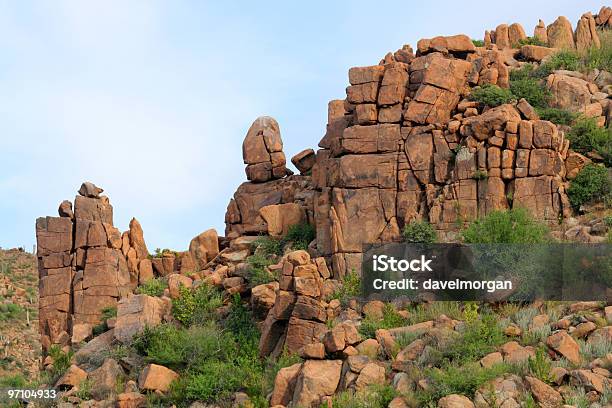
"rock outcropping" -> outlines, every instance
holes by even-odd
[[[60,206],[59,211],[60,217],[37,218],[36,225],[39,273],[41,343],[45,352],[54,344],[65,346],[70,342],[74,326],[82,324],[89,325],[98,324],[102,308],[116,306],[119,299],[127,295],[137,282],[137,278],[131,282],[127,261],[121,250],[123,242],[121,234],[113,225],[113,209],[107,197],[99,195],[103,190],[90,183],[83,183],[74,202],[74,212],[70,203],[65,201]]]

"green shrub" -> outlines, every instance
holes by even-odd
[[[73,354],[72,350],[66,353],[62,351],[59,345],[52,345],[49,350],[49,355],[53,360],[52,369],[50,375],[54,382],[70,367]]]
[[[288,244],[292,250],[306,250],[311,241],[316,238],[316,232],[315,227],[307,223],[300,223],[289,227],[286,235],[281,238],[277,238],[266,236],[259,237],[254,243],[255,247],[265,256],[282,255],[285,248]]]
[[[316,235],[316,231],[313,225],[306,223],[303,223],[290,226],[287,233],[282,240],[285,244],[290,243],[293,250],[306,250],[311,242],[315,239]]]
[[[327,300],[329,301],[334,299],[338,299],[342,304],[346,304],[350,299],[358,297],[361,293],[361,277],[357,274],[355,270],[353,270],[345,276],[342,280],[341,287],[332,294]]]
[[[546,107],[542,108],[535,108],[538,114],[542,120],[546,120],[554,123],[558,125],[564,125],[568,126],[574,123],[578,116],[576,113],[566,110],[557,108]]]
[[[274,281],[276,277],[267,270],[267,267],[273,264],[275,262],[268,257],[259,254],[255,254],[247,257],[247,262],[250,268],[248,279],[252,286],[256,286],[262,284],[268,283]]]
[[[486,314],[472,319],[466,322],[465,329],[458,338],[453,341],[442,350],[442,356],[450,360],[453,364],[460,365],[468,362],[472,362],[480,359],[486,355],[492,352],[505,341],[505,337],[496,316],[492,314]]]
[[[412,243],[432,243],[436,242],[438,238],[437,233],[431,224],[425,221],[413,221],[408,224],[406,224],[403,230],[403,237],[405,242]]]
[[[117,307],[104,307],[101,312],[101,323],[93,327],[92,331],[94,336],[96,336],[108,330],[107,320],[111,318],[116,317],[117,313]]]
[[[27,383],[26,379],[20,374],[15,374],[13,375],[3,375],[0,379],[0,387],[7,388],[25,388]]]
[[[463,233],[464,240],[468,243],[538,243],[545,242],[548,234],[548,229],[545,225],[541,224],[532,218],[526,210],[522,208],[516,208],[505,211],[494,211],[483,218],[473,221]]]
[[[335,395],[332,400],[332,408],[386,408],[397,394],[391,385],[376,385],[357,392],[351,391],[345,391]]]
[[[449,366],[438,369],[435,368],[427,372],[428,376],[431,380],[430,386],[427,390],[420,393],[419,397],[423,406],[431,406],[428,404],[434,404],[441,398],[448,395],[455,394],[464,395],[472,399],[476,391],[487,382],[509,372],[511,367],[504,363],[487,368],[483,368],[477,361],[470,364],[458,367],[456,366]]]
[[[537,348],[535,357],[528,357],[528,365],[530,373],[535,377],[546,383],[552,383],[551,369],[552,369],[551,361],[546,357],[546,353],[543,348]]]
[[[548,106],[548,102],[551,97],[550,91],[542,84],[540,80],[533,78],[523,78],[525,79],[510,80],[510,90],[517,100],[524,98],[529,102],[529,104],[536,108],[544,108]]]
[[[453,319],[458,320],[462,319],[464,316],[459,302],[449,301],[437,301],[435,302],[418,304],[409,309],[410,316],[409,317],[409,324],[414,324],[436,319],[439,316],[443,314]]]
[[[537,66],[530,63],[526,63],[521,68],[517,69],[512,69],[510,72],[510,80],[513,81],[521,80],[525,79],[536,78],[536,74]]]
[[[610,190],[610,182],[607,169],[605,167],[592,164],[587,164],[580,172],[575,179],[571,181],[570,186],[567,192],[569,200],[573,208],[577,209],[582,205],[592,200],[603,198]]]
[[[519,40],[518,46],[530,45],[541,46],[547,47],[547,43],[540,40],[539,38],[535,37],[526,37],[526,38]]]
[[[213,322],[205,326],[194,326],[187,328],[180,327],[170,324],[159,325],[153,328],[147,328],[134,340],[134,346],[140,354],[144,356],[147,362],[163,365],[176,370],[197,370],[211,359],[223,359],[232,355],[234,343],[230,334],[220,331]]]
[[[13,303],[0,303],[0,321],[5,321],[13,319],[19,317],[24,310],[20,305]]]
[[[260,236],[253,242],[253,246],[255,247],[257,252],[260,252],[264,256],[282,255],[283,247],[281,240],[268,236]]]
[[[221,326],[212,321],[205,325],[193,325],[187,328],[166,324],[147,329],[135,339],[134,346],[146,361],[164,365],[180,372],[180,378],[173,383],[163,406],[174,404],[187,406],[192,401],[203,401],[228,406],[232,395],[239,390],[246,392],[256,407],[267,406],[265,397],[271,390],[276,372],[286,364],[293,364],[297,359],[283,356],[276,362],[263,361],[258,357],[259,332],[250,311],[242,304],[240,296],[236,295],[232,300],[228,313]]]
[[[556,70],[563,70],[576,71],[580,69],[581,65],[581,60],[580,56],[576,51],[568,50],[563,50],[553,55],[546,61],[541,64],[534,74],[541,78],[546,77]]]
[[[484,106],[494,107],[514,101],[516,98],[509,89],[504,89],[494,85],[487,84],[487,85],[480,86],[473,89],[469,97],[470,100],[475,101]]]
[[[471,39],[472,42],[475,47],[484,47],[485,45],[484,41],[483,40]]]
[[[379,329],[387,329],[405,326],[408,324],[408,320],[399,314],[393,305],[386,303],[383,311],[383,315],[382,319],[376,319],[368,316],[364,319],[359,327],[359,331],[365,338],[375,338],[375,332]]]
[[[612,129],[608,128],[600,128],[594,118],[584,118],[577,121],[576,122],[567,136],[570,141],[570,145],[573,150],[582,153],[587,153],[593,150],[603,157],[604,163],[608,166],[612,166]]]
[[[182,285],[179,289],[179,297],[172,300],[172,312],[174,317],[185,326],[189,326],[193,324],[203,324],[210,320],[214,319],[216,310],[223,305],[222,296],[220,292],[210,285],[206,284],[202,284],[194,289],[187,288]]]
[[[161,278],[154,278],[145,282],[141,285],[136,288],[136,294],[143,294],[156,297],[160,297],[163,295],[164,291],[167,287],[167,283],[165,279]]]

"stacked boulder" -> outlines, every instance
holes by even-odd
[[[274,302],[263,324],[259,348],[261,356],[278,356],[284,350],[290,353],[296,353],[305,345],[318,342],[320,338],[327,330],[325,323],[328,319],[328,313],[334,313],[331,307],[323,300],[333,289],[329,271],[323,257],[312,260],[308,252],[301,250],[288,253],[279,266],[280,270],[279,287],[275,294]]]
[[[287,173],[285,156],[283,152],[283,146],[279,126],[275,119],[268,116],[264,116],[256,119],[251,126],[243,143],[243,155],[244,163],[247,164],[246,171],[247,179],[254,182],[265,182],[270,180],[283,178]]]
[[[451,171],[450,183],[443,186],[440,194],[431,201],[428,220],[440,228],[448,230],[460,220],[472,220],[496,210],[506,209],[515,206],[526,208],[539,219],[554,222],[561,215],[570,216],[570,208],[563,184],[566,168],[564,162],[567,156],[569,143],[551,122],[528,118],[534,113],[526,101],[522,100],[517,106],[505,105],[492,109],[481,115],[467,118],[460,123],[458,136],[441,131],[434,131],[434,136],[442,146],[447,139],[461,140],[454,158],[447,156],[446,160],[453,159],[454,163],[445,165],[443,161],[437,160],[433,169],[437,174],[450,167]],[[439,166],[443,166],[443,170],[437,170]]]
[[[312,206],[313,193],[310,183],[311,178],[309,174],[314,164],[315,158],[313,149],[304,150],[293,157],[292,161],[302,175],[293,175],[285,166],[285,156],[282,150],[282,143],[278,123],[273,118],[265,116],[255,120],[247,133],[243,143],[243,158],[247,166],[246,170],[248,182],[241,184],[230,201],[225,216],[227,238],[234,238],[244,235],[255,235],[272,232],[272,235],[278,235],[278,222],[275,226],[267,225],[271,218],[281,223],[283,218],[290,219],[299,222],[313,219]],[[264,206],[267,210],[261,211]]]
[[[99,195],[104,191],[91,183],[84,183],[75,199],[73,212],[71,202],[63,201],[59,209],[60,217],[37,218],[36,227],[40,284],[40,316],[39,321],[43,351],[47,352],[51,345],[56,344],[63,346],[68,346],[74,331],[80,333],[91,331],[91,327],[99,322],[101,310],[106,307],[112,307],[130,291],[130,275],[126,260],[121,251],[122,245],[121,233],[113,226],[113,210],[107,197]]]

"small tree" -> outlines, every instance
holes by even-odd
[[[433,243],[437,241],[437,234],[435,230],[432,225],[425,221],[412,221],[404,227],[403,234],[404,241],[410,243]]]

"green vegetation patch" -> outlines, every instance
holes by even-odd
[[[603,157],[605,165],[609,167],[612,166],[612,129],[608,128],[600,128],[594,118],[582,118],[575,123],[567,136],[571,143],[571,148],[577,152],[585,154],[594,151]]]
[[[487,84],[474,88],[469,96],[469,100],[475,101],[484,106],[494,107],[513,102],[516,98],[509,89],[500,88],[496,85]]]
[[[410,243],[435,243],[438,239],[437,233],[431,224],[425,221],[413,221],[404,226],[403,235],[404,241]]]
[[[523,208],[516,208],[505,211],[495,211],[480,219],[473,221],[463,232],[463,236],[466,243],[541,243],[546,242],[548,234],[548,228],[544,225],[533,219],[529,213]]]
[[[608,171],[605,167],[592,164],[587,164],[571,182],[567,192],[569,200],[573,208],[577,209],[582,205],[596,199],[601,199],[610,192],[610,181]]]

